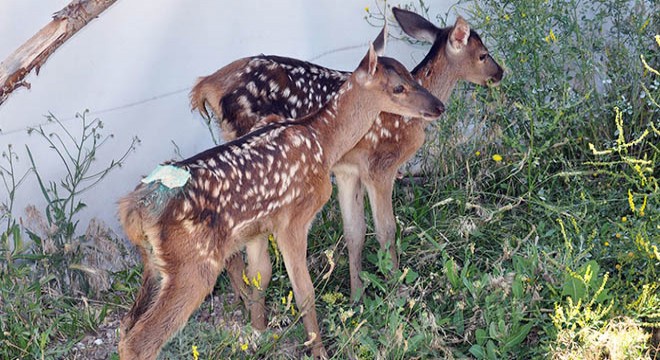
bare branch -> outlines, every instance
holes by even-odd
[[[22,86],[30,89],[30,84],[23,79],[36,67],[36,74],[52,53],[79,30],[110,6],[117,0],[74,0],[64,8],[53,15],[53,20],[44,27],[31,38],[12,53],[0,65],[0,106],[13,91]]]

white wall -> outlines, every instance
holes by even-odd
[[[375,38],[380,29],[370,26],[364,19],[366,7],[376,8],[375,0],[288,0],[268,1],[258,0],[224,1],[143,0],[137,1],[119,0],[56,51],[42,68],[38,76],[31,74],[27,79],[33,88],[16,90],[0,108],[0,152],[12,144],[19,157],[19,171],[29,168],[25,145],[34,152],[40,173],[49,180],[56,181],[64,175],[61,165],[39,136],[27,135],[26,128],[46,122],[44,115],[50,112],[62,119],[71,132],[79,134],[79,120],[72,119],[76,112],[88,109],[105,124],[102,134],[115,134],[100,151],[97,163],[99,169],[126,149],[134,135],[143,141],[129,157],[124,167],[114,170],[103,183],[86,193],[83,200],[89,206],[81,215],[81,227],[92,217],[99,218],[117,230],[116,200],[131,189],[160,162],[174,157],[174,141],[178,146],[186,158],[213,145],[200,115],[190,112],[187,95],[197,76],[206,75],[235,59],[260,53],[283,55],[308,60],[330,50],[359,45],[356,49],[341,51],[318,58],[314,63],[343,70],[353,70],[366,51],[368,42]],[[52,14],[67,5],[70,0],[2,0],[0,4],[0,60],[5,58],[49,21]],[[41,210],[45,204],[33,175],[18,190],[16,215],[21,215],[26,204],[35,204]],[[400,60],[411,69],[429,48],[389,42],[387,54]],[[444,13],[451,3],[446,0],[434,1],[432,14]],[[178,90],[175,94],[132,106],[126,105]],[[54,125],[44,125],[48,132],[61,131]],[[8,193],[0,186],[0,200],[6,199]]]

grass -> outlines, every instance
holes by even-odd
[[[464,85],[455,91],[443,119],[433,128],[419,157],[425,174],[397,182],[395,198],[400,269],[390,276],[390,260],[380,251],[372,233],[367,240],[363,278],[367,289],[362,303],[349,302],[347,251],[341,237],[341,219],[335,197],[322,211],[310,233],[309,266],[316,288],[316,302],[326,347],[336,358],[559,359],[657,359],[660,339],[660,201],[657,178],[660,137],[660,40],[657,36],[660,9],[655,1],[586,0],[509,2],[497,0],[461,1],[453,9],[466,16],[507,72],[500,88],[488,89]],[[75,198],[51,188],[42,179],[44,196],[55,206],[70,198],[60,217],[46,215],[43,223],[59,219],[66,236],[48,242],[49,233],[16,223],[11,199],[27,174],[13,174],[14,149],[7,149],[1,173],[10,198],[4,207],[0,291],[1,358],[68,358],[76,341],[105,322],[109,314],[124,314],[139,285],[139,268],[125,265],[102,271],[82,250],[97,248],[104,238],[109,246],[123,242],[102,231],[81,235],[75,220]],[[179,335],[164,349],[162,358],[299,358],[305,355],[303,326],[289,296],[291,288],[282,263],[273,251],[274,277],[267,294],[271,322],[265,334],[252,332],[239,306],[223,300],[231,287],[222,275],[213,294]],[[95,289],[91,274],[106,272],[108,286]],[[408,5],[427,15],[423,1]],[[377,24],[380,14],[367,13],[368,20]],[[30,233],[32,246],[22,236]],[[436,15],[441,24],[447,16]]]

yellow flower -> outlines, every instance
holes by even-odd
[[[274,340],[278,340],[280,336],[277,334],[273,334],[273,338]]]
[[[647,203],[647,195],[645,195],[643,201],[643,202],[640,208],[639,209],[639,215],[643,217],[645,214],[645,210]]]
[[[605,241],[604,244],[604,246],[608,247],[610,245],[608,241]]]
[[[248,286],[250,285],[250,282],[244,270],[242,273],[242,278],[245,284]]]
[[[634,202],[634,198],[632,193],[630,189],[628,191],[628,201],[630,208],[633,213],[636,211],[636,207]]]
[[[618,264],[615,265],[615,269],[618,270],[622,269],[621,268],[621,264],[616,263]]]
[[[632,258],[634,255],[635,254],[631,251],[632,252],[628,252],[627,256]]]
[[[193,358],[194,360],[198,360],[199,356],[199,353],[196,345],[192,345],[192,352]]]
[[[252,279],[252,284],[256,289],[261,290],[262,290],[261,285],[262,276],[261,276],[260,272],[257,272],[257,276]]]
[[[550,29],[549,35],[545,37],[545,41],[548,43],[555,42],[557,41],[557,39],[552,29]]]
[[[293,292],[290,290],[286,298],[284,297],[282,297],[282,304],[286,305],[285,312],[287,308],[288,309],[289,305],[291,308],[291,312],[295,317],[296,312],[295,307],[292,303],[293,297]]]
[[[248,343],[245,343],[241,345],[241,350],[243,351],[247,351],[248,349]]]
[[[505,13],[504,18],[506,21],[510,20],[510,17],[507,13],[506,15]]]
[[[617,239],[620,239],[622,235],[620,233],[616,233],[615,236]]]
[[[369,12],[369,7],[366,7],[364,8],[365,12]]]
[[[276,264],[279,264],[281,256],[280,255],[278,248],[277,243],[275,239],[273,234],[269,234],[268,237],[268,239],[274,254],[275,254]]]
[[[627,223],[627,218],[628,217],[624,216],[621,218],[621,221],[625,223],[626,221]]]
[[[501,162],[503,160],[502,156],[498,154],[494,154],[492,157],[492,159],[496,162]]]
[[[480,151],[476,151],[475,154],[476,156],[480,156],[481,155]]]

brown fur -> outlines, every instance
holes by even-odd
[[[239,80],[240,76],[239,70],[245,67],[249,59],[246,58],[235,61],[220,69],[211,75],[203,77],[199,77],[192,89],[190,95],[191,111],[197,110],[203,115],[205,119],[210,120],[211,118],[206,108],[207,104],[212,110],[215,114],[220,114],[221,110],[219,106],[221,95],[228,92],[229,87],[218,87],[219,80],[233,77]]]
[[[189,173],[191,177],[184,186],[171,189],[157,181],[141,185],[119,201],[120,220],[131,242],[138,247],[144,264],[143,283],[133,306],[121,322],[119,352],[122,360],[155,359],[164,343],[179,329],[212,289],[216,279],[227,263],[244,246],[252,265],[248,271],[250,279],[261,273],[263,288],[269,284],[271,267],[266,251],[268,243],[264,236],[272,231],[275,237],[292,285],[297,305],[303,315],[303,320],[314,358],[326,357],[316,316],[313,285],[306,264],[307,233],[315,215],[329,198],[332,188],[329,177],[330,169],[346,151],[353,147],[371,125],[379,111],[385,110],[411,116],[438,117],[444,109],[442,103],[416,83],[402,65],[389,58],[377,59],[372,47],[368,54],[335,98],[320,111],[297,122],[280,119],[230,143],[213,148],[187,159],[169,165]],[[253,323],[266,327],[262,298],[252,298]],[[390,89],[404,86],[407,91],[394,93]]]

